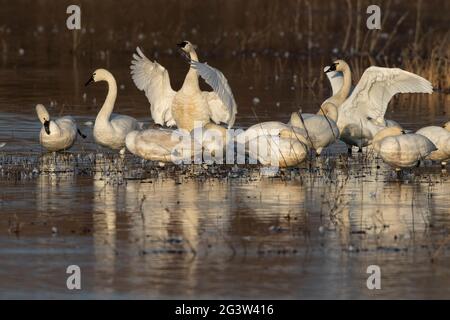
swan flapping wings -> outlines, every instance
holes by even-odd
[[[357,85],[348,99],[341,105],[341,112],[348,114],[356,114],[373,119],[379,123],[383,123],[385,113],[389,102],[394,95],[398,93],[432,93],[433,89],[431,83],[427,80],[417,75],[398,68],[386,68],[373,66],[366,69]]]
[[[171,87],[169,75],[166,69],[155,61],[155,62],[150,61],[143,53],[139,47],[136,48],[137,53],[133,54],[132,66],[130,66],[132,78],[137,88],[145,92],[145,94],[149,101],[151,106],[151,115],[155,123],[162,125],[173,126],[175,122],[172,117],[171,108],[173,99],[176,93]]]
[[[235,116],[237,112],[237,105],[230,87],[227,80],[221,71],[210,66],[206,63],[202,63],[192,60],[190,60],[191,65],[205,81],[214,91],[212,92],[203,92],[209,106],[211,114],[211,119],[218,124],[221,122],[227,123],[229,128],[233,127],[235,120]]]

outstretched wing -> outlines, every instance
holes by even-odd
[[[369,67],[363,74],[360,80],[350,96],[341,106],[341,111],[348,114],[357,113],[362,116],[371,118],[380,123],[384,123],[384,116],[389,102],[394,95],[398,93],[432,93],[433,89],[431,83],[427,80],[415,74],[396,68]]]
[[[197,70],[198,73],[215,92],[207,93],[206,96],[213,120],[217,123],[223,122],[228,124],[229,129],[234,125],[237,106],[229,84],[222,72],[206,64],[191,60],[192,67]],[[216,100],[220,99],[221,104]]]
[[[170,126],[175,124],[171,112],[172,102],[176,92],[172,88],[170,84],[170,79],[167,70],[155,61],[155,62],[150,61],[143,53],[139,47],[136,48],[137,53],[133,54],[132,66],[130,66],[132,78],[137,88],[145,92],[145,94],[149,101],[151,106],[151,115],[155,123],[162,125],[166,125]]]

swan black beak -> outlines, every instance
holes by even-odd
[[[185,45],[186,47],[187,43],[188,42],[184,41],[182,42],[176,44],[176,45],[181,48],[184,48]]]
[[[45,120],[44,123],[44,128],[47,134],[50,135],[50,130],[49,125],[50,127],[50,122],[47,120]]]
[[[92,75],[89,80],[85,83],[85,86],[87,86],[93,82],[95,81]]]
[[[332,64],[328,67],[329,68],[325,70],[325,73],[327,73],[332,71],[336,71],[336,64],[332,63],[334,64]]]

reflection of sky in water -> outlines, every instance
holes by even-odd
[[[448,288],[443,286],[450,279],[446,266],[449,261],[448,246],[438,249],[448,235],[450,224],[448,189],[448,178],[436,169],[419,169],[422,173],[401,183],[395,181],[393,173],[384,166],[359,166],[360,159],[350,160],[349,179],[341,161],[329,175],[325,170],[327,163],[318,161],[312,174],[303,168],[301,176],[290,172],[282,178],[260,177],[258,171],[233,179],[199,177],[189,178],[189,170],[173,179],[169,167],[157,179],[151,174],[137,181],[125,169],[130,167],[129,159],[112,158],[97,158],[97,173],[91,177],[70,173],[70,160],[55,167],[64,173],[55,173],[48,156],[41,159],[41,169],[47,172],[30,180],[13,182],[2,179],[2,210],[0,255],[8,255],[0,274],[7,272],[13,275],[2,284],[4,295],[25,295],[19,288],[40,288],[44,295],[55,296],[67,294],[61,287],[61,268],[70,263],[80,263],[84,276],[84,296],[147,297],[318,297],[324,294],[328,297],[394,297],[449,296]],[[383,274],[383,291],[374,293],[365,289],[366,267],[371,264],[380,264]],[[12,220],[23,224],[18,238],[7,231]],[[20,276],[30,265],[40,270],[40,274]],[[53,225],[59,231],[52,236]]]

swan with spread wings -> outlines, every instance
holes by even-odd
[[[151,115],[155,123],[164,126],[176,126],[189,132],[196,127],[204,125],[212,121],[217,124],[226,123],[230,129],[233,125],[237,111],[237,106],[230,87],[226,78],[220,71],[206,64],[198,61],[198,57],[193,44],[188,41],[184,41],[176,45],[187,55],[190,67],[180,91],[174,91],[171,86],[169,75],[166,69],[158,63],[150,61],[138,47],[137,53],[133,54],[131,69],[132,78],[138,89],[144,91],[151,105]],[[198,78],[199,74],[210,87],[214,90],[210,92],[200,90]]]
[[[431,83],[427,80],[417,75],[398,68],[388,68],[372,66],[366,69],[361,78],[349,97],[338,107],[338,115],[337,124],[340,134],[340,139],[349,145],[357,146],[360,148],[369,145],[376,134],[383,129],[390,126],[384,117],[389,103],[393,96],[399,93],[427,93],[431,94],[433,90]],[[328,71],[339,71],[340,61],[338,60],[329,67]]]

